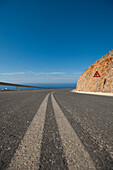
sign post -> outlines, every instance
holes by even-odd
[[[93,77],[96,77],[96,93],[97,91],[97,77],[100,77],[100,73],[99,75],[98,71],[96,71]]]
[[[97,76],[96,78],[96,93],[97,91]]]

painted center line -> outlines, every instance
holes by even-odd
[[[75,170],[79,169],[84,170],[84,169],[91,170],[95,170],[94,164],[93,163],[88,153],[85,149],[85,148],[71,126],[68,121],[65,117],[59,106],[54,98],[53,94],[51,94],[51,97],[54,111],[55,115],[59,130],[60,135],[62,142],[62,146],[63,146],[67,161],[68,165],[68,168],[71,170]]]
[[[38,111],[32,121],[26,133],[13,158],[8,168],[7,169],[11,170],[24,169],[22,170],[27,169],[29,170],[34,169],[38,169],[39,167],[40,157],[41,143],[43,134],[43,130],[45,121],[46,110],[48,101],[49,93],[45,98],[40,106],[39,110]]]
[[[51,100],[51,97],[49,96],[47,108],[46,113],[45,119],[45,123],[43,133],[42,145],[41,150],[40,162],[40,166],[39,170],[68,170],[67,164],[63,150],[62,145],[61,139],[60,137],[58,128],[54,113]]]

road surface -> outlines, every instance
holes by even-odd
[[[113,170],[113,97],[101,96],[90,95],[86,94],[78,94],[70,92],[70,90],[57,90],[55,91],[33,91],[1,92],[0,95],[0,169],[17,170],[31,169],[50,170],[91,170],[95,169],[100,170]]]

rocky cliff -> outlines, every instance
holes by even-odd
[[[100,92],[112,92],[113,94],[113,50],[112,50],[100,59],[96,61],[96,62],[86,69],[86,70],[80,77],[77,83],[77,85],[76,90],[79,91],[84,91],[95,92],[96,90],[96,79],[97,78],[93,77],[96,71],[98,71],[101,77],[98,77],[97,80],[97,91]]]

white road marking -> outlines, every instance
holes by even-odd
[[[109,93],[101,92],[88,92],[80,91],[72,90],[71,92],[79,93],[84,94],[99,95],[106,96],[113,96],[113,93]]]
[[[25,170],[38,169],[39,167],[40,156],[41,146],[42,138],[43,134],[43,130],[45,121],[45,117],[47,105],[49,94],[45,97],[45,98],[40,106],[38,111],[32,121],[26,133],[13,158],[11,161],[11,162],[8,169],[11,170]]]
[[[93,163],[88,153],[85,149],[85,148],[82,144],[80,140],[75,132],[72,128],[68,121],[65,117],[59,106],[54,98],[53,94],[51,94],[52,103],[55,115],[59,130],[60,136],[61,136],[62,144],[66,157],[68,165],[68,168],[71,170],[79,170],[77,169],[84,170],[95,170],[94,164]]]

